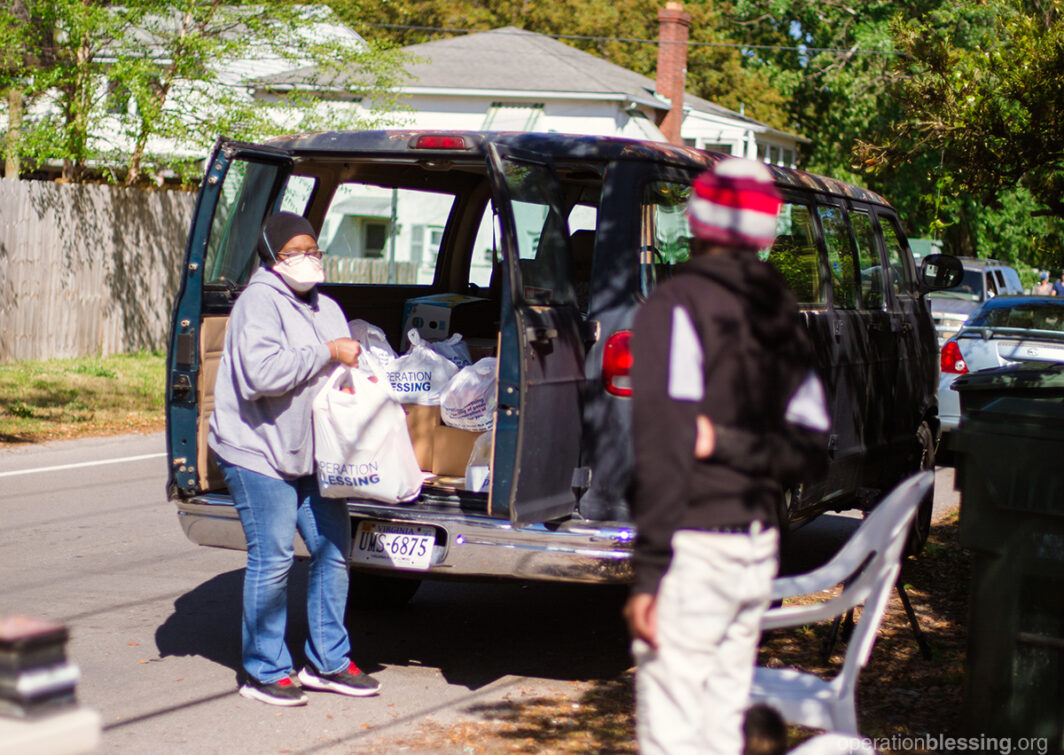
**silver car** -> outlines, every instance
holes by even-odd
[[[959,331],[945,342],[941,350],[939,388],[939,415],[943,432],[957,428],[960,421],[960,394],[951,386],[960,375],[981,370],[1031,362],[1064,362],[1064,298],[1033,296],[1011,296],[989,299],[977,308]]]

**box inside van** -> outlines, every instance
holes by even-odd
[[[318,231],[328,277],[320,289],[338,301],[348,318],[378,326],[396,352],[406,348],[410,329],[429,342],[461,334],[473,359],[495,357],[497,392],[486,469],[475,481],[466,476],[471,449],[479,434],[446,426],[428,406],[408,410],[408,426],[421,466],[430,476],[417,502],[393,505],[347,499],[355,539],[351,567],[374,575],[512,577],[592,582],[626,581],[633,533],[626,495],[631,477],[629,339],[635,309],[689,254],[685,207],[692,179],[724,155],[650,142],[554,134],[374,131],[301,134],[255,145],[221,140],[213,153],[198,197],[173,318],[168,366],[169,493],[188,538],[204,545],[244,548],[240,524],[206,444],[206,431],[229,312],[258,263],[254,245],[264,218],[281,209],[306,216]],[[800,301],[832,406],[831,465],[826,479],[789,493],[787,518],[797,523],[826,510],[873,504],[877,496],[910,472],[933,465],[936,434],[936,340],[924,294],[950,278],[949,259],[931,254],[918,271],[895,211],[881,197],[856,187],[791,169],[771,168],[785,200],[774,246],[763,255],[784,274]],[[401,535],[418,539],[425,554],[414,560],[381,558],[371,543]]]

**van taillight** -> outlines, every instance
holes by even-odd
[[[968,372],[967,365],[956,341],[948,341],[943,347],[941,353],[940,368],[942,373],[955,374],[964,374]]]
[[[604,347],[602,373],[604,386],[607,392],[616,396],[628,397],[632,395],[632,387],[630,374],[633,360],[630,348],[631,331],[620,331],[611,335],[607,340]]]
[[[469,145],[463,136],[437,134],[424,134],[416,137],[411,148],[418,149],[455,150],[465,150],[469,148]]]

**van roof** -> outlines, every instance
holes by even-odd
[[[592,135],[519,132],[445,131],[388,129],[384,130],[317,132],[276,137],[264,143],[299,156],[359,153],[367,156],[399,153],[420,154],[425,156],[446,155],[453,159],[458,151],[471,156],[484,154],[484,144],[489,141],[504,144],[509,147],[542,153],[556,159],[612,160],[622,157],[640,160],[657,160],[683,167],[706,168],[727,156],[723,154],[659,142]],[[889,206],[889,202],[875,192],[833,179],[790,168],[768,165],[778,184]],[[419,139],[428,137],[461,137],[466,147],[432,148],[417,146]]]

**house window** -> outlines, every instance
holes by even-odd
[[[703,149],[729,155],[734,155],[732,143],[709,142],[705,142],[703,145]]]
[[[542,118],[544,103],[500,102],[493,102],[486,115],[482,130],[503,131],[533,131]]]
[[[795,164],[795,159],[794,152],[789,149],[783,149],[783,165],[787,167],[793,167]]]
[[[366,257],[375,258],[379,258],[383,256],[387,239],[388,226],[384,223],[370,222],[366,222],[364,228],[364,251]]]
[[[775,146],[771,146],[769,149],[769,156],[768,163],[774,165],[778,165],[780,160],[780,151],[779,147]]]

